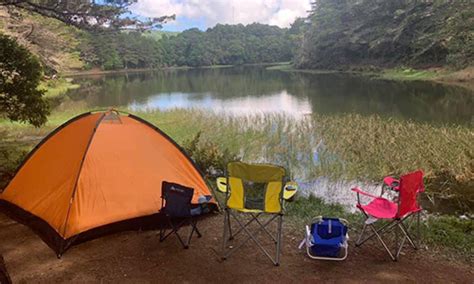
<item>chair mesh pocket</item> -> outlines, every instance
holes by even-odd
[[[249,209],[253,209],[264,210],[265,206],[265,202],[266,184],[264,183],[257,183],[249,181],[243,181],[245,190],[244,203],[245,208]]]

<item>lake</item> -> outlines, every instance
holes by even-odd
[[[437,124],[474,124],[474,92],[458,87],[447,86],[430,82],[399,82],[374,79],[344,74],[318,74],[287,72],[266,69],[262,67],[233,67],[227,68],[176,70],[83,77],[76,77],[75,81],[81,84],[82,88],[70,92],[69,96],[75,100],[85,100],[90,108],[117,107],[126,107],[133,111],[180,108],[197,108],[232,115],[245,115],[259,113],[283,113],[290,116],[299,117],[313,113],[327,114],[346,113],[356,113],[364,115],[376,114],[397,119],[419,121]]]

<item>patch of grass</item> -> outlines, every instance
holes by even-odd
[[[297,69],[293,64],[289,63],[281,63],[283,64],[273,65],[272,63],[272,66],[266,67],[266,70],[273,70],[289,72],[309,73],[312,74],[323,74],[342,73],[353,73],[351,72],[346,72],[339,70],[328,70],[308,69]]]
[[[423,240],[425,241],[428,246],[433,246],[436,248],[443,247],[452,249],[456,252],[471,258],[472,262],[474,259],[474,222],[469,219],[463,219],[453,216],[448,216],[445,215],[441,216],[430,216],[423,222],[421,231]]]
[[[345,219],[352,225],[361,223],[362,219],[360,214],[354,214],[347,211],[343,206],[336,204],[329,204],[325,203],[322,199],[310,195],[309,198],[298,197],[292,202],[288,202],[286,206],[286,211],[288,216],[291,221],[292,226],[301,229],[305,225],[311,223],[312,219],[318,216],[341,218]]]
[[[205,66],[195,67],[193,68],[204,69],[210,69],[227,68],[235,66],[233,65],[211,65],[209,66]]]
[[[22,143],[12,142],[4,142],[0,143],[0,193],[13,176],[18,166],[21,162],[26,156],[33,146],[36,141],[31,141]]]
[[[40,84],[39,88],[42,89],[46,89],[45,98],[55,98],[64,95],[67,91],[72,89],[76,89],[80,87],[80,85],[72,83],[72,79],[68,78],[61,78],[59,79],[43,81]]]
[[[314,123],[318,125],[319,132],[324,141],[327,153],[338,156],[338,159],[330,161],[333,166],[333,176],[338,177],[343,176],[374,181],[379,180],[384,176],[390,174],[396,175],[418,169],[423,169],[428,179],[434,179],[439,176],[453,176],[458,182],[467,183],[474,178],[474,165],[472,161],[474,154],[472,143],[474,136],[472,128],[461,126],[435,126],[425,123],[419,123],[387,119],[377,116],[364,116],[352,114],[334,116],[313,115]],[[329,155],[322,155],[323,159],[328,159]]]
[[[388,69],[383,72],[381,76],[381,78],[393,80],[430,80],[434,79],[440,75],[436,72],[431,70],[419,70],[408,68],[398,68],[396,69]]]
[[[294,66],[290,63],[284,63],[280,64],[274,65],[267,67],[266,66],[266,70],[274,70],[289,71],[294,70]]]

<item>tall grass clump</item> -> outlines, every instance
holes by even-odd
[[[419,123],[382,118],[378,116],[365,116],[352,114],[333,116],[313,115],[314,123],[325,144],[326,150],[330,155],[331,163],[343,171],[335,173],[339,176],[343,175],[347,178],[362,179],[376,181],[387,175],[397,175],[418,169],[423,169],[425,173],[425,180],[428,190],[451,195],[456,194],[472,205],[473,200],[472,183],[474,179],[474,149],[473,145],[474,137],[474,132],[471,128],[464,126],[435,126],[425,123]],[[331,159],[335,154],[337,159]]]

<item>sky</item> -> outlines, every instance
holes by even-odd
[[[159,16],[176,14],[176,20],[163,25],[163,30],[168,31],[182,31],[187,29],[196,27],[202,30],[215,26],[217,23],[228,24],[250,24],[255,22],[265,24],[276,25],[280,27],[289,27],[292,22],[298,17],[305,17],[310,7],[310,0],[139,0],[129,9],[136,15],[147,17],[159,17]]]

